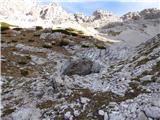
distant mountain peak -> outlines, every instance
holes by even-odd
[[[55,24],[59,24],[68,22],[73,23],[82,24],[86,26],[90,26],[95,28],[98,27],[102,26],[111,22],[118,22],[130,20],[146,19],[150,19],[159,18],[160,16],[160,10],[155,8],[151,9],[146,9],[139,12],[130,12],[126,14],[121,17],[115,16],[112,13],[112,12],[105,10],[95,10],[91,16],[86,16],[82,14],[79,13],[71,14],[65,11],[58,3],[54,2],[51,3],[47,5],[42,5],[38,4],[37,0],[2,0],[0,7],[0,21],[4,22],[7,21],[14,21],[23,22],[32,22],[32,24],[40,22],[44,24],[48,24],[52,25]]]

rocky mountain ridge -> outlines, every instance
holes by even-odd
[[[51,25],[56,24],[60,24],[66,22],[68,22],[80,24],[95,27],[101,27],[106,24],[112,22],[119,22],[129,20],[134,20],[142,18],[147,19],[159,18],[160,14],[160,10],[155,8],[151,9],[147,9],[143,10],[140,12],[130,12],[120,17],[116,16],[113,15],[110,11],[98,10],[94,11],[92,16],[85,16],[81,13],[77,13],[73,14],[67,13],[60,5],[56,3],[52,3],[48,5],[39,5],[36,0],[34,1],[29,1],[23,0],[15,1],[7,0],[2,0],[1,3],[0,10],[1,22],[3,22],[6,20],[12,21],[16,21],[16,20],[20,22],[20,21],[29,22],[43,22],[43,24],[46,24],[47,23]]]

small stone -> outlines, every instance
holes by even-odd
[[[151,81],[152,75],[147,75],[141,78],[139,79],[142,81]]]
[[[105,112],[103,110],[99,110],[98,113],[99,115],[104,116]]]
[[[89,47],[93,46],[93,44],[91,42],[87,41],[81,41],[81,43],[80,43],[82,47],[86,48]]]
[[[70,111],[66,112],[64,116],[66,120],[67,119],[72,120],[72,116]]]
[[[76,117],[80,115],[80,113],[77,109],[76,111],[75,109],[74,114]]]
[[[85,97],[81,97],[80,100],[82,104],[85,104],[89,102],[91,100]]]
[[[56,41],[52,41],[51,43],[52,45],[56,45]]]
[[[109,119],[112,120],[125,120],[126,119],[121,112],[117,111],[112,111],[109,115]]]
[[[156,98],[158,99],[153,99],[152,102],[153,106],[155,106],[160,107],[160,98]]]
[[[108,113],[106,111],[104,114],[104,120],[109,120]]]
[[[148,120],[148,119],[144,113],[145,112],[140,112],[138,115],[138,120]]]
[[[38,57],[34,55],[31,56],[31,60],[34,64],[35,63],[39,65],[46,63],[48,61],[44,58]]]
[[[0,57],[1,61],[6,61],[5,57],[2,55],[1,54],[1,59]]]
[[[40,35],[40,39],[47,39],[47,37],[51,34],[49,33],[43,33]]]

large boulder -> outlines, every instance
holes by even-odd
[[[99,72],[100,68],[98,64],[98,66],[94,65],[96,64],[90,60],[86,59],[81,59],[74,61],[70,62],[70,63],[66,68],[63,73],[64,75],[68,75],[68,76],[77,74],[78,75],[87,75],[92,73],[96,73]]]

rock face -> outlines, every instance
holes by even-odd
[[[29,20],[34,20],[38,19],[36,17],[38,16],[36,16],[38,8],[37,10],[36,7],[36,0],[31,1],[21,0],[15,0],[17,1],[9,0],[1,0],[0,11],[1,20],[8,19],[16,20],[20,20],[22,21],[26,19]]]
[[[99,19],[107,17],[113,16],[111,12],[110,11],[100,10],[95,10],[97,11],[93,12],[93,16],[95,16],[95,19]]]
[[[141,16],[140,15],[138,12],[130,12],[122,16],[122,19],[125,20],[136,20],[140,19]]]
[[[86,15],[85,17],[82,13],[75,13],[74,16],[75,20],[79,23],[82,23],[87,21]]]
[[[160,18],[160,10],[156,8],[151,8],[153,9],[145,9],[143,10],[139,13],[141,17],[143,17],[145,19],[153,19]]]
[[[139,12],[130,12],[122,16],[122,19],[125,20],[132,20],[147,19],[155,19],[160,18],[160,10],[156,8],[152,8],[150,9],[145,9]]]
[[[66,12],[61,6],[56,3],[50,3],[52,4],[42,7],[42,8],[40,12],[40,18],[46,21],[47,21],[47,20],[52,22],[54,25],[54,23],[57,24],[63,23],[67,21],[74,21],[74,17]]]

